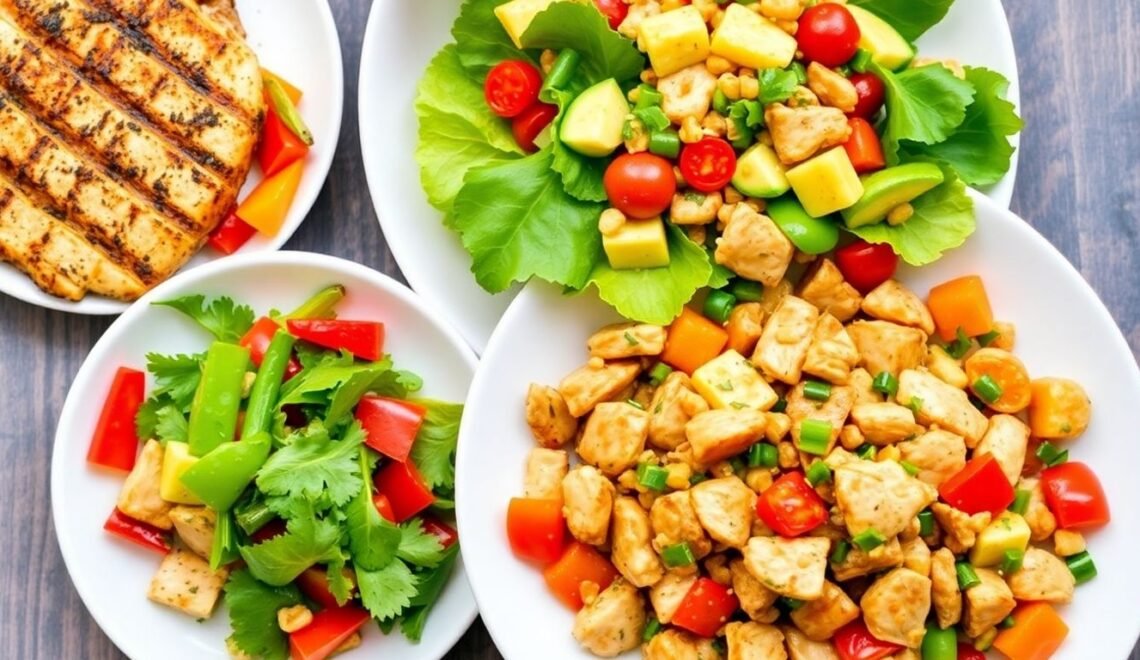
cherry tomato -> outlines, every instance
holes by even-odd
[[[901,651],[903,647],[899,645],[879,640],[872,636],[862,619],[857,619],[837,631],[832,640],[841,660],[877,660]]]
[[[885,88],[883,82],[873,73],[856,73],[851,74],[849,79],[856,89],[858,100],[854,110],[848,116],[871,120],[880,110],[884,104],[885,94]]]
[[[620,25],[625,19],[629,10],[629,5],[622,0],[595,0],[595,3],[601,13],[606,17],[611,28],[617,30]]]
[[[540,89],[543,81],[540,72],[532,65],[522,60],[506,60],[497,65],[488,73],[484,86],[484,93],[486,101],[494,113],[505,118],[512,118],[519,115],[537,101]]]
[[[957,653],[957,660],[986,660],[986,655],[971,645],[963,642],[958,644]]]
[[[861,34],[859,27],[849,10],[841,4],[827,2],[818,4],[807,9],[799,19],[796,37],[799,48],[807,60],[817,62],[828,67],[835,67],[845,64],[855,55]]]
[[[676,190],[676,182],[670,162],[664,158],[645,152],[634,154],[624,154],[616,158],[608,167],[604,176],[604,185],[610,204],[630,218],[641,219],[653,218],[669,207]]]
[[[686,145],[680,154],[679,165],[683,177],[690,186],[699,191],[709,193],[717,191],[725,187],[731,180],[736,168],[736,155],[731,145],[722,139],[707,137],[696,143]]]
[[[534,141],[542,131],[551,123],[558,113],[557,106],[541,103],[535,103],[512,120],[512,132],[517,143],[525,152],[532,153],[539,150]]]
[[[1106,496],[1098,478],[1086,464],[1078,462],[1068,462],[1047,469],[1042,472],[1041,477],[1046,503],[1056,517],[1058,525],[1063,529],[1095,527],[1108,523],[1111,517]]]
[[[898,266],[898,257],[888,244],[871,244],[861,240],[857,240],[852,243],[838,249],[835,254],[837,265],[846,280],[862,293],[866,294],[893,276]]]
[[[807,482],[801,472],[791,472],[782,476],[760,495],[756,503],[757,514],[768,527],[782,536],[792,538],[808,532],[822,524],[828,519],[828,511],[822,499]]]

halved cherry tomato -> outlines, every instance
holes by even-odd
[[[382,357],[385,332],[383,323],[367,321],[308,319],[290,319],[286,324],[289,332],[299,339],[336,351],[346,350],[356,357],[364,360],[373,361],[378,360]]]
[[[233,254],[243,246],[257,233],[256,229],[231,212],[214,230],[210,235],[207,242],[211,248],[227,256]]]
[[[427,508],[435,501],[434,495],[415,466],[411,461],[403,462],[389,461],[375,474],[374,481],[378,493],[385,495],[390,502],[395,522],[403,522]]]
[[[822,499],[808,483],[801,472],[791,472],[783,475],[758,497],[756,507],[758,516],[771,529],[784,537],[795,537],[812,530],[825,522],[828,517],[828,510]]]
[[[575,610],[579,610],[583,605],[580,589],[583,582],[590,581],[603,590],[609,586],[618,575],[618,571],[608,559],[592,547],[578,542],[572,542],[558,560],[543,570],[543,576],[549,589],[558,600]]]
[[[134,466],[139,449],[139,440],[136,429],[136,416],[145,396],[145,374],[140,371],[121,366],[116,372],[93,435],[86,460],[93,465],[129,473]]]
[[[594,0],[596,5],[601,13],[606,17],[611,29],[617,30],[628,14],[629,8],[629,4],[622,0]]]
[[[535,140],[541,133],[553,120],[557,116],[558,110],[557,106],[543,103],[535,103],[512,120],[512,131],[517,144],[528,153],[532,153],[538,150]]]
[[[883,106],[885,97],[885,87],[882,81],[875,74],[867,72],[863,73],[851,73],[849,79],[856,89],[858,101],[853,111],[848,116],[871,120]]]
[[[677,185],[670,162],[664,158],[647,152],[634,154],[622,154],[609,164],[604,176],[604,186],[611,205],[630,218],[649,219],[659,215],[670,206]]]
[[[902,650],[902,646],[888,642],[881,641],[873,636],[861,618],[848,624],[836,632],[832,640],[841,660],[879,660]]]
[[[1044,470],[1041,475],[1041,481],[1047,505],[1056,518],[1059,526],[1063,529],[1094,527],[1109,523],[1111,516],[1107,500],[1099,480],[1095,474],[1086,464],[1079,462],[1068,462]]]
[[[512,550],[517,557],[547,565],[553,563],[561,557],[565,539],[565,522],[562,511],[562,501],[554,499],[512,498],[508,508],[507,519],[507,533]]]
[[[799,47],[806,60],[816,62],[828,67],[835,67],[845,64],[855,55],[861,34],[858,24],[848,9],[839,3],[821,3],[809,8],[800,16],[795,36]]]
[[[540,89],[543,81],[540,72],[530,63],[520,60],[505,60],[490,70],[484,84],[484,93],[486,101],[493,112],[503,118],[515,118],[537,101]]]
[[[323,660],[328,657],[355,632],[371,619],[371,615],[368,611],[353,605],[324,609],[314,614],[311,623],[289,635],[290,649],[290,657],[294,660]]]
[[[686,145],[680,154],[679,165],[682,175],[689,186],[699,191],[709,193],[717,191],[727,186],[735,172],[736,166],[736,155],[731,145],[721,138],[706,137],[698,142]]]
[[[866,119],[854,117],[848,120],[851,131],[849,138],[843,145],[856,172],[862,174],[879,170],[885,168],[886,164],[880,140],[874,128]]]
[[[987,511],[992,513],[1001,512],[1015,500],[1015,492],[994,456],[987,453],[969,460],[966,466],[939,486],[939,494],[946,503],[970,515]]]
[[[835,256],[837,265],[846,280],[860,292],[866,294],[893,276],[898,266],[898,257],[888,244],[872,244],[862,240],[857,240],[836,250]]]
[[[106,521],[104,525],[104,530],[111,534],[147,549],[163,554],[168,554],[171,549],[169,534],[155,527],[130,517],[123,513],[116,507]]]
[[[402,462],[407,460],[427,412],[424,406],[408,401],[370,395],[362,398],[357,407],[355,415],[366,435],[365,444],[380,453],[394,460]]]
[[[702,637],[710,638],[715,636],[717,631],[727,622],[739,606],[739,601],[730,588],[720,584],[706,577],[701,577],[691,587],[673,616],[672,625],[686,630]]]

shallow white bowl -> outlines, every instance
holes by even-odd
[[[364,266],[327,256],[292,251],[232,257],[183,273],[153,290],[115,321],[93,349],[72,383],[57,429],[52,461],[51,484],[54,522],[64,561],[82,600],[105,633],[128,657],[165,659],[229,658],[224,642],[229,633],[228,616],[221,605],[211,620],[200,624],[185,615],[147,600],[146,591],[160,559],[153,553],[120,541],[106,534],[101,527],[114,506],[124,478],[91,469],[85,462],[88,445],[114,372],[121,365],[145,370],[146,352],[171,353],[199,352],[209,345],[210,336],[176,312],[150,303],[190,294],[227,295],[261,313],[294,307],[324,286],[338,283],[347,286],[348,297],[337,307],[341,317],[383,321],[386,329],[385,349],[401,368],[412,370],[424,377],[424,396],[443,400],[464,401],[475,366],[475,357],[459,335],[405,286]],[[449,650],[473,621],[477,611],[460,562],[430,617],[420,645],[412,645],[397,631],[386,637],[370,625],[364,632],[364,645],[345,658],[386,656],[412,660],[437,660]]]
[[[432,57],[443,45],[452,41],[450,30],[462,0],[440,0],[433,2],[410,2],[399,0],[374,0],[362,51],[359,87],[360,136],[365,168],[372,199],[388,245],[410,285],[431,303],[443,310],[477,352],[482,353],[494,328],[519,288],[493,296],[478,286],[470,271],[471,259],[455,234],[443,227],[441,214],[429,205],[420,186],[419,168],[414,158],[418,126],[413,104],[417,84]],[[1011,81],[1009,100],[1019,106],[1018,74],[1011,34],[1000,0],[957,0],[945,19],[917,42],[922,55],[957,58],[961,63],[995,69]],[[1011,200],[1017,167],[1016,152],[1010,172],[986,193],[1007,208]]]
[[[280,249],[296,231],[315,203],[331,166],[339,138],[343,110],[344,74],[338,33],[327,0],[236,0],[238,12],[247,33],[247,39],[262,65],[300,88],[305,93],[298,108],[314,136],[315,143],[309,152],[302,181],[288,215],[279,233],[272,237],[257,234],[240,250],[239,254],[272,252]],[[37,306],[79,314],[112,315],[126,311],[128,304],[91,294],[79,302],[66,301],[43,292],[13,266],[0,262],[0,292]],[[206,246],[181,271],[218,260],[221,256]],[[263,178],[255,162],[239,199],[243,199]]]
[[[1074,602],[1061,610],[1072,632],[1055,659],[1127,658],[1140,633],[1140,615],[1134,606],[1140,589],[1140,568],[1135,559],[1135,539],[1140,530],[1140,482],[1134,471],[1140,463],[1140,446],[1135,441],[1135,409],[1140,398],[1140,374],[1127,343],[1096,294],[1056,249],[1018,217],[975,193],[980,229],[965,245],[929,267],[900,271],[899,279],[924,295],[933,284],[974,272],[983,277],[997,317],[1017,324],[1017,352],[1033,376],[1065,376],[1083,383],[1093,402],[1093,420],[1085,436],[1069,445],[1073,460],[1088,462],[1098,474],[1110,500],[1114,517],[1112,524],[1088,536],[1089,548],[1099,568],[1099,577],[1077,589]],[[585,339],[600,325],[618,320],[613,311],[591,294],[568,298],[551,286],[531,284],[516,298],[490,340],[473,383],[460,435],[457,490],[459,527],[464,539],[463,552],[482,618],[498,648],[508,660],[590,658],[570,636],[573,614],[550,596],[539,571],[513,557],[504,531],[509,499],[521,493],[525,458],[534,443],[524,419],[524,400],[528,383],[557,384],[566,373],[586,362]]]

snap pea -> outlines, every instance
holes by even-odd
[[[200,382],[191,405],[188,429],[189,450],[191,455],[199,457],[204,456],[217,447],[233,440],[241,400],[242,386],[250,356],[249,349],[225,342],[216,342],[208,349]]]
[[[579,53],[573,49],[565,48],[559,54],[547,75],[542,91],[559,90],[564,89],[576,72],[581,58]]]
[[[288,366],[296,338],[279,329],[274,335],[266,351],[249,396],[241,437],[243,440],[256,434],[268,431],[272,422],[283,377]]]
[[[218,447],[198,460],[181,475],[182,484],[205,504],[219,513],[228,512],[255,477],[258,470],[265,464],[270,452],[272,441],[268,433],[261,432],[237,442],[230,442]]]
[[[334,308],[346,295],[345,286],[337,284],[324,288],[280,320],[322,319],[335,317]]]
[[[247,506],[239,507],[235,510],[235,521],[247,535],[252,535],[271,521],[277,517],[264,501],[255,501],[250,502]]]
[[[287,128],[306,144],[310,146],[314,144],[313,136],[297,109],[289,98],[283,87],[277,80],[265,79],[264,85],[274,110]]]
[[[209,560],[211,569],[216,571],[221,567],[237,560],[240,556],[237,546],[237,540],[232,517],[229,512],[223,512],[218,514],[216,522],[212,546]]]
[[[801,251],[812,255],[825,253],[835,248],[839,238],[839,228],[837,223],[827,218],[814,218],[805,211],[798,201],[788,195],[768,202],[766,212],[793,244]]]

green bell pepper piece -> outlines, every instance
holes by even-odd
[[[268,458],[272,443],[270,434],[263,432],[237,442],[230,442],[220,446],[201,458],[181,475],[182,484],[205,504],[219,513],[228,512],[255,477]]]

